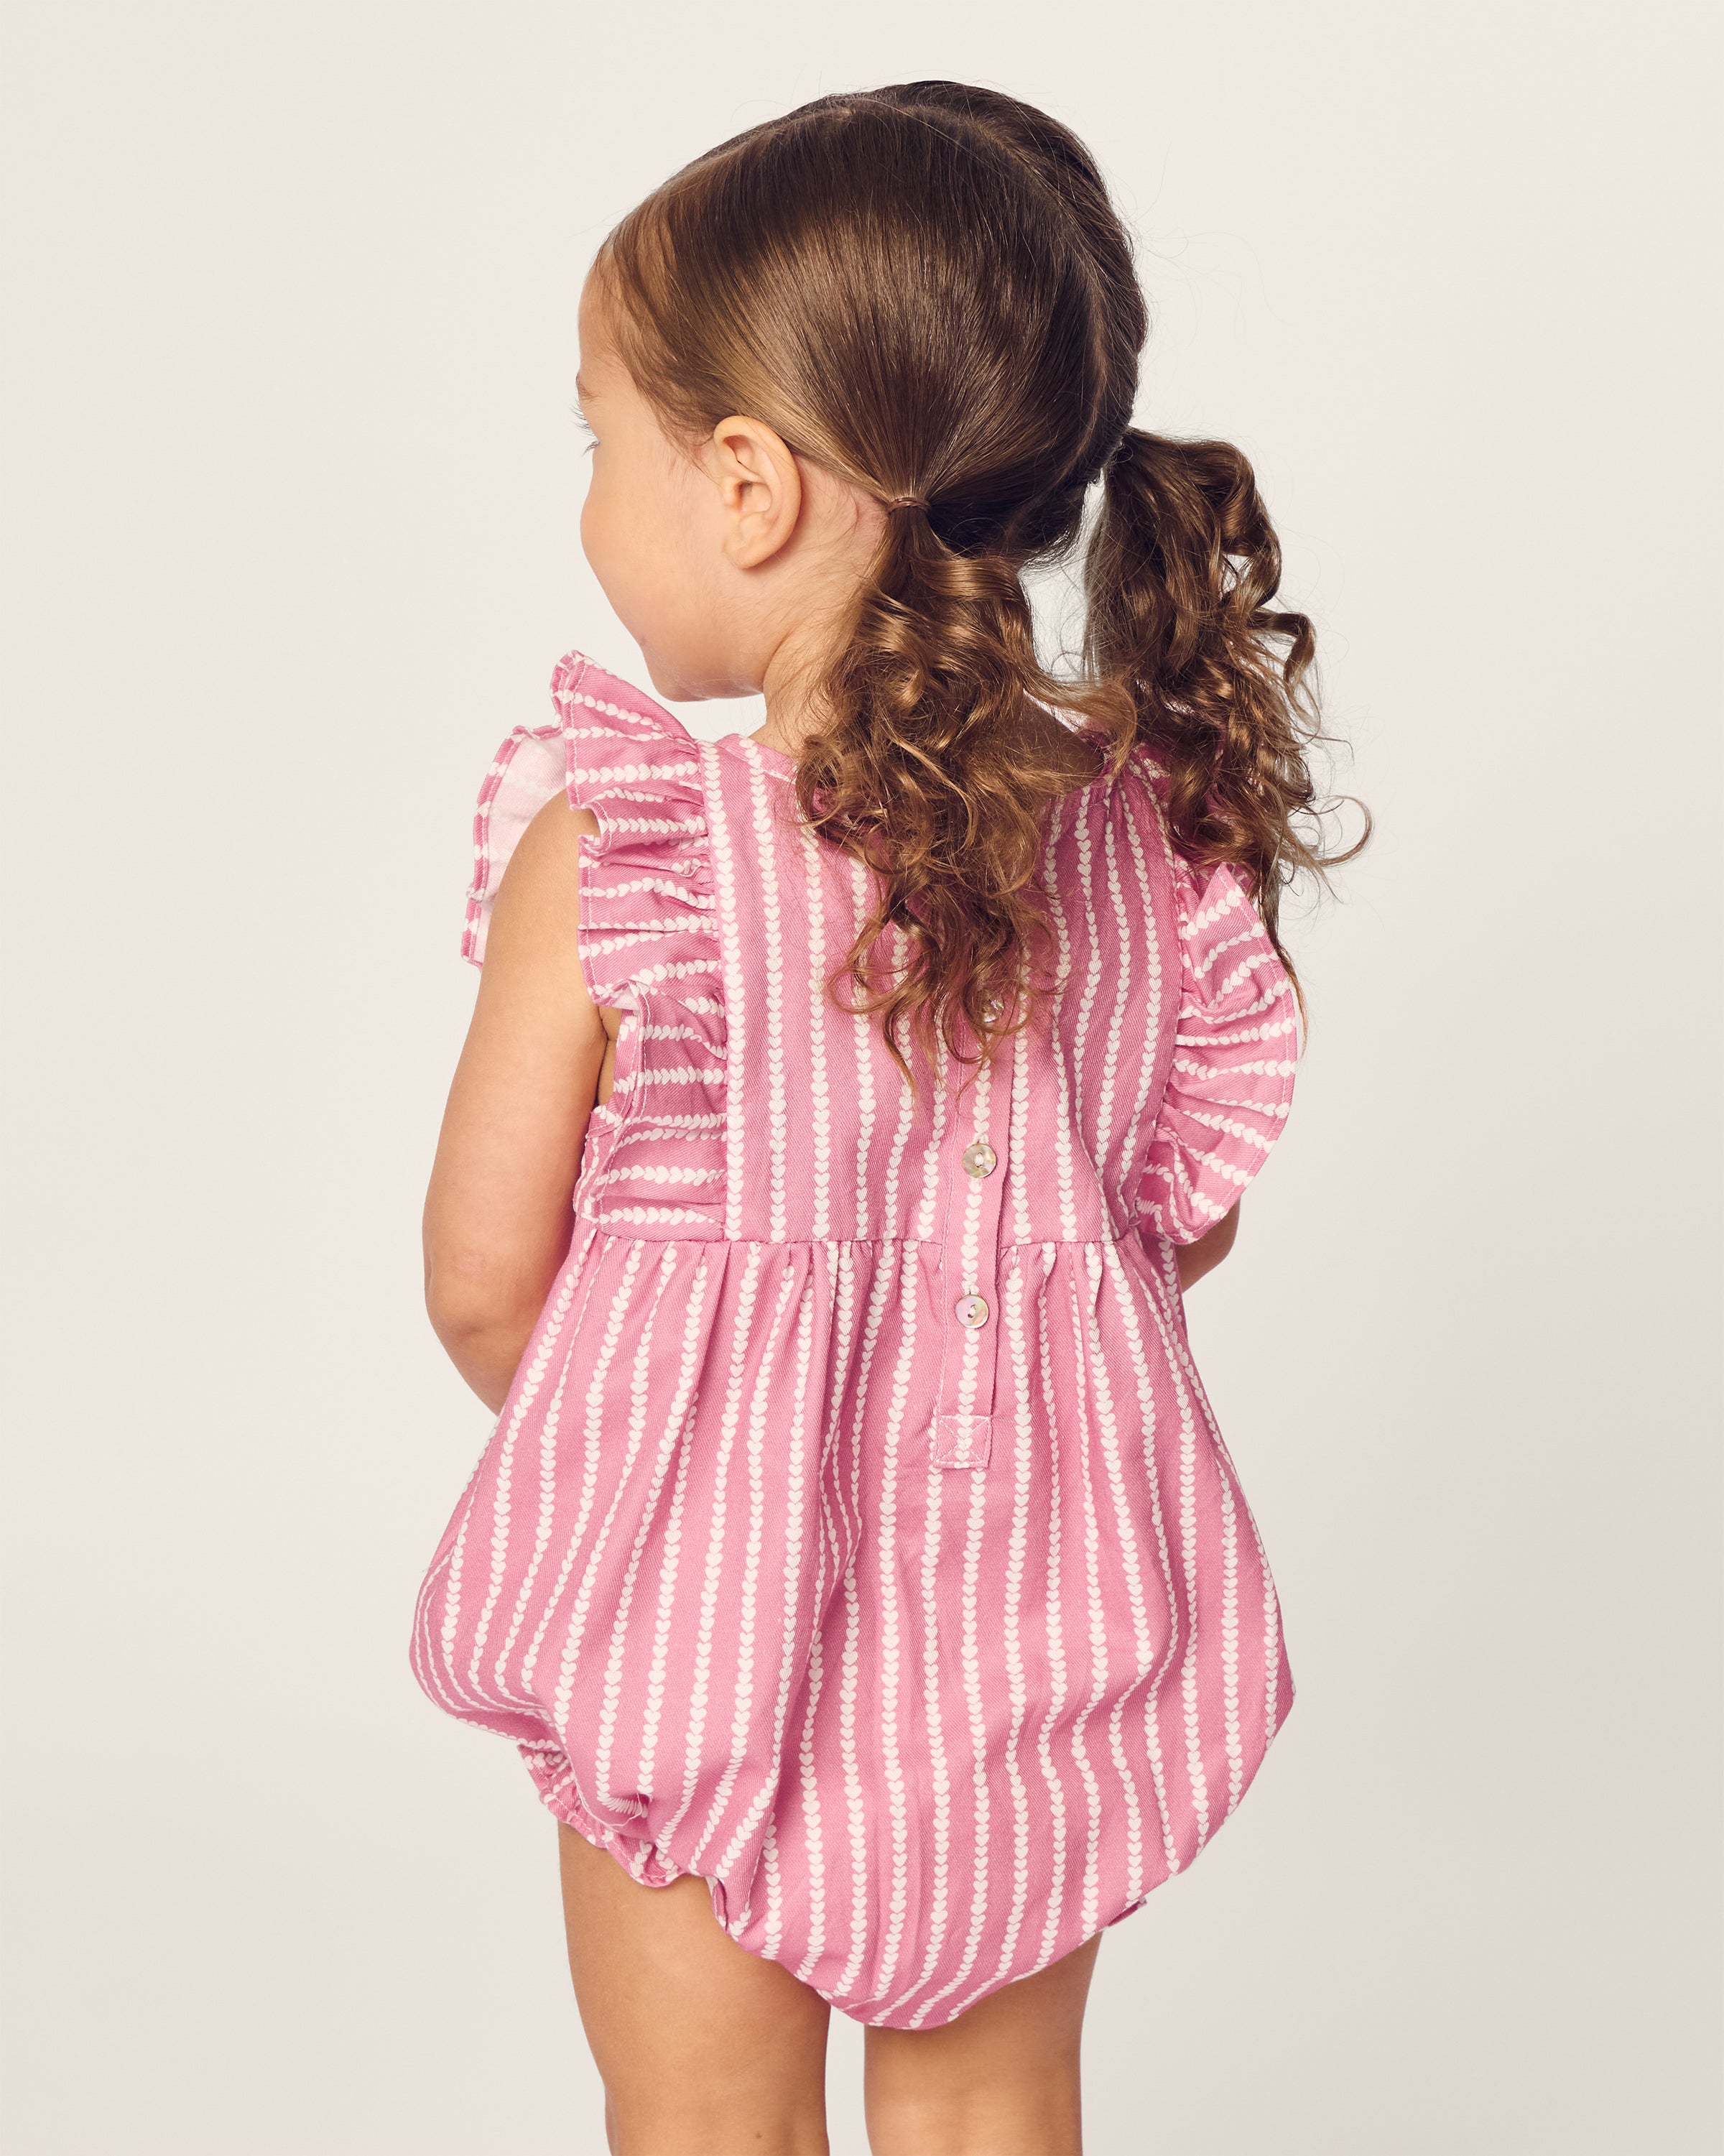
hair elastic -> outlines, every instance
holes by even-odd
[[[888,511],[909,507],[926,510],[930,506],[926,499],[911,495],[904,495],[896,496],[883,498],[883,505]]]

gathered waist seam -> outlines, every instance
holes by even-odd
[[[736,1235],[647,1237],[630,1235],[619,1227],[587,1214],[576,1214],[576,1222],[614,1240],[706,1248],[718,1245],[770,1248],[886,1249],[915,1247],[939,1250],[946,1246],[937,1236],[778,1237]],[[1076,1250],[1113,1248],[1137,1236],[1156,1238],[1156,1231],[1141,1219],[1116,1235],[1100,1237],[1031,1236],[999,1243],[998,1254],[1053,1245]]]

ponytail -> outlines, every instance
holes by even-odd
[[[1047,921],[1037,873],[1048,804],[1101,767],[1100,755],[1056,726],[1030,727],[1034,689],[1052,690],[1036,660],[1030,610],[1015,563],[1000,552],[959,554],[936,535],[925,502],[903,497],[890,504],[885,535],[818,692],[823,725],[799,749],[797,792],[801,816],[821,836],[871,870],[874,903],[834,984],[849,1009],[878,1014],[887,1045],[908,1075],[915,1045],[971,1063],[1024,1023],[1043,973]]]
[[[1366,840],[1339,854],[1323,853],[1313,825],[1321,812],[1307,757],[1321,737],[1316,698],[1308,681],[1316,655],[1312,624],[1306,614],[1271,606],[1280,580],[1280,551],[1248,459],[1233,445],[1215,440],[1178,441],[1127,428],[1104,473],[1105,503],[1088,552],[1086,658],[1092,680],[1124,690],[1135,716],[1135,740],[1148,746],[1168,773],[1168,819],[1176,850],[1195,861],[1231,864],[1244,871],[1278,954],[1280,894],[1290,878],[1351,857]]]

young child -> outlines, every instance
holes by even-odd
[[[1189,1354],[1181,1296],[1231,1245],[1241,1195],[1282,1127],[1297,1055],[1296,995],[1275,925],[1284,881],[1321,863],[1307,842],[1310,623],[1273,607],[1279,552],[1246,459],[1224,443],[1167,440],[1131,426],[1146,316],[1126,234],[1082,146],[1037,110],[978,88],[928,82],[818,101],[726,143],[669,180],[605,240],[582,296],[580,397],[595,440],[582,546],[659,692],[675,700],[765,695],[762,730],[703,745],[649,697],[572,652],[552,676],[552,721],[506,741],[482,789],[465,953],[485,965],[426,1210],[428,1305],[443,1342],[499,1422],[423,1583],[413,1666],[437,1705],[515,1740],[561,1832],[570,1962],[618,2151],[824,2150],[823,2062],[829,2004],[868,2025],[867,2109],[876,2152],[1075,2150],[1078,2030],[1099,1934],[1193,1859],[1241,1799],[1294,1697],[1271,1573]],[[1087,646],[1075,680],[1038,664],[1022,574],[1073,549],[1089,506]]]

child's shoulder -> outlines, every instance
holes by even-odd
[[[568,750],[571,770],[587,767],[600,773],[628,768],[632,752],[660,774],[672,773],[699,780],[699,745],[677,717],[634,685],[608,671],[577,649],[559,659],[551,677],[551,696]]]
[[[490,920],[505,869],[531,833],[534,860],[553,870],[555,856],[580,857],[583,927],[650,901],[662,911],[706,909],[706,822],[699,745],[672,713],[577,649],[559,659],[551,677],[552,722],[516,727],[498,748],[481,786],[474,829],[475,875],[469,891],[464,956],[481,964]]]

